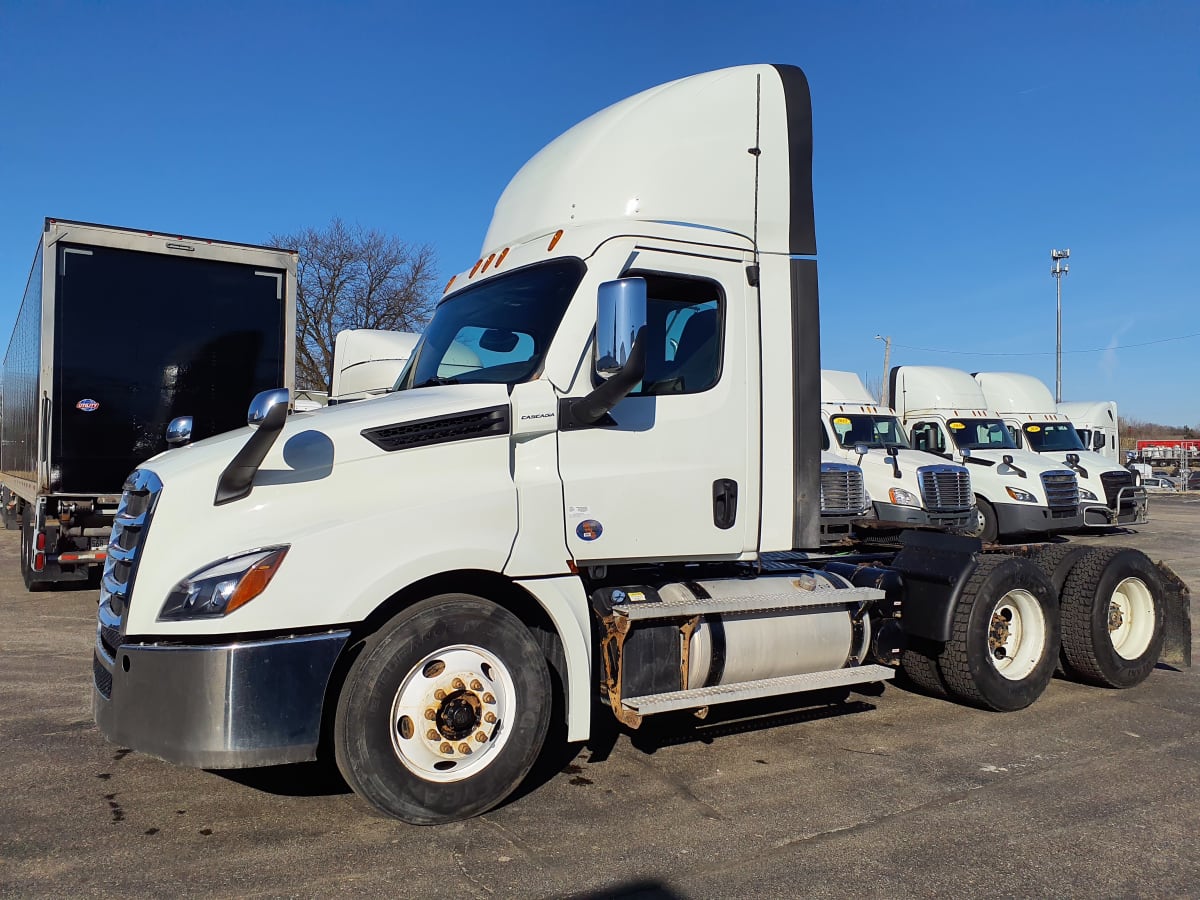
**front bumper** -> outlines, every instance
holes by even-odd
[[[1115,525],[1126,525],[1145,524],[1148,520],[1148,493],[1145,488],[1137,486],[1122,488],[1118,493],[1114,503],[1116,511],[1111,507],[1103,504],[1089,502],[1081,506],[1085,527],[1109,527]]]
[[[1070,530],[1081,527],[1084,521],[1083,512],[1077,511],[1068,516],[1054,516],[1049,508],[1031,503],[1026,504],[998,503],[993,505],[997,516],[998,531],[1000,535],[1006,535],[1028,533],[1046,533]]]
[[[975,519],[975,509],[971,508],[960,512],[935,512],[925,509],[874,501],[873,505],[875,514],[880,524],[916,526],[930,526],[947,529],[957,529],[973,523]]]
[[[101,640],[95,648],[93,706],[95,722],[109,741],[177,764],[212,769],[241,768],[315,760],[326,689],[334,666],[351,632],[344,630],[314,635],[211,645],[120,643],[110,659]]]

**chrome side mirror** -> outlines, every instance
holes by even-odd
[[[254,397],[249,407],[247,415],[247,424],[251,427],[258,427],[265,419],[272,408],[277,405],[282,404],[287,405],[290,401],[290,391],[284,387],[261,392]]]
[[[166,430],[165,437],[168,446],[172,448],[184,445],[191,441],[193,430],[193,416],[181,416],[172,419]]]
[[[603,283],[599,286],[597,298],[596,350],[594,366],[595,375],[604,381],[621,372],[628,361],[635,340],[647,323],[647,288],[645,278],[624,278]]]
[[[854,450],[860,458],[868,454],[870,448],[868,444],[864,442],[855,443]]]
[[[971,458],[971,452],[970,448],[964,447],[960,450],[961,455],[964,460]]]

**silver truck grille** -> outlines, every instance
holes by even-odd
[[[139,554],[145,540],[151,517],[162,488],[161,481],[151,472],[137,469],[126,481],[122,498],[115,515],[101,582],[96,643],[93,668],[96,687],[105,698],[111,695],[112,671],[118,648],[125,634],[126,621],[136,573]]]
[[[1041,479],[1047,498],[1048,505],[1053,514],[1061,515],[1069,511],[1073,515],[1079,504],[1079,493],[1076,475],[1070,471],[1053,471],[1040,474]]]
[[[864,512],[867,506],[866,493],[861,470],[854,466],[832,463],[821,463],[821,514],[827,516],[857,514]]]
[[[974,504],[969,472],[959,467],[943,465],[933,465],[918,468],[917,472],[923,501],[926,508],[932,512],[958,512],[969,510]]]

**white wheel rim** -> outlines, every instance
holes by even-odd
[[[392,704],[388,727],[394,751],[406,768],[425,780],[442,783],[456,782],[475,775],[493,761],[508,740],[516,709],[516,688],[507,667],[492,653],[473,645],[452,645],[429,654],[411,668],[401,683]]]
[[[1125,579],[1118,584],[1110,598],[1107,615],[1109,638],[1116,653],[1124,659],[1131,660],[1139,658],[1150,645],[1155,627],[1155,613],[1153,595],[1147,585],[1139,578],[1131,577]]]
[[[1042,606],[1030,591],[1014,590],[1005,594],[994,607],[990,617],[988,637],[988,658],[995,670],[1006,679],[1017,681],[1028,677],[1044,656],[1046,644],[1046,621]]]

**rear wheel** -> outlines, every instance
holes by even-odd
[[[915,640],[910,638],[910,645],[903,650],[901,658],[901,671],[910,683],[923,692],[935,697],[944,698],[949,696],[947,685],[938,668],[938,656],[941,649],[941,645],[917,646]]]
[[[994,711],[1011,711],[1027,707],[1044,691],[1054,672],[1059,646],[1058,611],[1052,585],[1041,571],[1027,560],[1004,556],[983,557],[964,586],[955,611],[951,637],[939,659],[938,669],[951,694],[964,701]]]
[[[1132,687],[1145,679],[1158,661],[1163,646],[1165,617],[1162,585],[1157,568],[1142,552],[1127,548],[1097,548],[1089,551],[1072,570],[1066,580],[1062,594],[1063,639],[1063,658],[1068,674],[1081,680],[1102,686],[1118,688]]]
[[[531,633],[512,613],[481,598],[450,593],[426,600],[397,615],[365,648],[350,669],[338,703],[334,727],[334,745],[339,768],[352,789],[383,813],[413,824],[439,824],[481,814],[505,799],[527,775],[543,744],[552,710],[550,682],[545,659]]]

